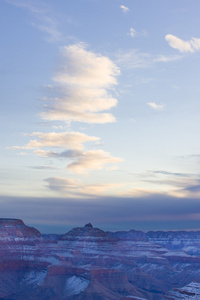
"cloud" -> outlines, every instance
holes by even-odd
[[[48,188],[50,188],[52,190],[64,192],[62,191],[69,191],[67,192],[74,191],[80,187],[80,183],[76,181],[73,179],[69,179],[57,177],[51,177],[53,178],[48,178],[44,180],[48,183]]]
[[[65,60],[65,64],[60,69],[60,73],[55,77],[55,81],[57,81],[66,84],[89,88],[93,86],[96,88],[110,88],[108,87],[118,84],[115,77],[119,74],[119,70],[115,64],[108,58],[99,54],[94,53],[86,50],[84,44],[76,44],[74,45],[66,46],[62,47],[62,55]]]
[[[28,168],[39,170],[51,170],[56,169],[54,167],[46,166],[31,166]]]
[[[68,195],[70,194],[76,196],[91,196],[93,197],[97,195],[101,195],[105,193],[109,193],[110,190],[115,190],[115,193],[117,188],[121,186],[121,184],[102,183],[86,185],[84,184],[80,181],[72,179],[69,179],[57,177],[51,177],[44,180],[48,183],[47,188],[48,188],[54,191],[64,193],[62,194]]]
[[[44,24],[38,25],[38,23],[32,23],[32,25],[45,33],[46,33],[50,36],[49,37],[45,39],[49,42],[56,42],[60,41],[64,39],[61,32],[58,31],[57,26],[57,22],[52,19],[48,17],[47,17],[42,16],[37,18]]]
[[[36,150],[34,152],[36,155],[48,158],[58,158],[62,159],[63,158],[67,158],[71,159],[76,158],[82,155],[82,152],[77,150],[67,150],[60,153],[53,151]]]
[[[116,76],[120,73],[119,69],[110,59],[106,57],[87,50],[83,44],[77,44],[63,47],[61,52],[63,60],[57,75],[53,78],[57,85],[58,96],[47,99],[46,111],[41,114],[42,119],[55,120],[60,120],[68,122],[73,121],[92,123],[100,123],[115,122],[113,114],[102,112],[108,110],[117,105],[117,100],[107,91],[111,89],[117,84]]]
[[[17,7],[19,7],[25,9],[33,15],[37,20],[37,23],[33,22],[31,25],[37,28],[48,35],[47,41],[52,42],[57,42],[63,40],[63,37],[61,33],[57,28],[58,26],[57,21],[53,18],[49,16],[49,10],[50,12],[49,6],[45,5],[42,3],[37,4],[31,1],[23,0],[4,0],[8,3]]]
[[[160,111],[165,109],[165,105],[163,104],[157,104],[154,102],[148,102],[147,104],[155,110]]]
[[[129,8],[123,5],[120,5],[120,7],[124,13],[127,13],[129,10]]]
[[[134,28],[130,28],[128,35],[132,37],[133,39],[135,37],[137,33],[135,29]]]
[[[199,176],[198,174],[186,173],[179,173],[160,170],[155,170],[157,171],[149,171],[145,174],[141,174],[142,181],[148,183],[153,184],[157,187],[157,191],[164,193],[167,195],[175,196],[181,198],[191,197],[195,198],[199,198],[200,196],[200,181]],[[144,190],[144,195],[147,195],[152,193],[152,191],[148,189]],[[128,193],[132,195],[138,195],[136,190],[134,189]],[[141,196],[143,192],[141,189]],[[161,189],[159,189],[159,186],[161,186]],[[154,190],[153,193],[157,193]]]
[[[200,180],[195,180],[197,181],[190,185],[188,185],[183,189],[186,191],[194,195],[198,194],[199,196],[200,194]]]
[[[128,51],[123,51],[121,50],[117,53],[116,58],[116,62],[120,67],[128,69],[144,68],[148,68],[155,64],[160,63],[165,63],[178,60],[182,58],[182,56],[178,55],[169,56],[163,55],[152,55],[148,53],[143,52],[139,52],[137,49],[133,49]]]
[[[29,135],[31,136],[35,136],[39,138],[39,141],[38,139],[32,140],[25,146],[19,147],[21,146],[15,146],[11,148],[18,149],[32,149],[36,148],[49,147],[77,149],[82,149],[85,142],[99,141],[99,138],[94,136],[88,136],[85,134],[78,132],[74,132],[72,131],[70,132],[57,133],[53,132],[49,133],[35,132]]]
[[[105,165],[110,164],[122,162],[124,160],[122,159],[123,158],[113,157],[108,153],[102,150],[91,150],[87,152],[83,152],[81,155],[77,156],[77,160],[71,163],[67,166],[67,169],[78,173],[83,173],[86,171],[84,170],[93,169],[99,170],[102,169]]]
[[[184,53],[193,53],[200,50],[200,38],[194,38],[194,37],[190,40],[189,41],[185,41],[173,35],[169,34],[168,33],[165,37],[165,39],[169,44],[172,48],[179,50],[179,52]]]
[[[182,58],[182,57],[177,55],[173,56],[158,55],[153,58],[153,63],[166,62],[170,62],[178,60]]]
[[[36,155],[48,158],[48,157],[55,158],[62,158],[72,159],[75,160],[67,165],[67,169],[76,173],[82,174],[87,172],[89,170],[99,170],[103,169],[104,166],[108,164],[118,163],[123,161],[123,159],[121,158],[111,156],[111,154],[102,150],[79,151],[75,150],[68,150],[60,153],[51,151],[36,150],[35,153]]]
[[[172,172],[161,170],[156,170],[154,171],[148,171],[151,173],[156,174],[167,175],[172,176],[170,175],[181,177],[189,177],[193,175],[193,174],[186,173],[182,173]]]
[[[117,100],[111,96],[108,90],[113,90],[117,82],[116,78],[120,73],[119,69],[110,59],[106,57],[87,50],[83,44],[78,44],[62,47],[62,63],[54,79],[55,84],[46,87],[50,94],[49,96],[44,98],[45,104],[45,110],[40,117],[49,120],[59,120],[67,122],[74,121],[92,123],[99,123],[114,122],[115,118],[112,114],[103,112],[109,110],[117,104]],[[91,137],[79,132],[71,132],[60,133],[50,132],[51,133],[34,132],[28,136],[37,137],[31,140],[26,146],[14,146],[13,149],[35,149],[34,153],[39,156],[46,158],[53,158],[71,160],[67,165],[67,170],[79,173],[85,173],[89,170],[100,170],[109,164],[113,164],[123,161],[123,158],[114,157],[110,154],[102,150],[95,150],[85,151],[83,145],[86,142],[99,142],[99,138],[91,135]],[[41,148],[64,148],[68,151],[59,152],[54,150],[46,151]]]

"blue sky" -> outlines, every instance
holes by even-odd
[[[199,78],[200,60],[200,25],[199,14],[200,4],[198,0],[152,1],[84,0],[68,1],[60,0],[56,1],[1,0],[0,5],[1,25],[0,29],[1,43],[0,51],[1,63],[1,140],[0,201],[2,217],[18,217],[44,231],[65,232],[65,229],[92,221],[97,226],[114,230],[135,228],[143,230],[154,229],[199,229],[199,216],[200,174],[199,170],[200,152],[199,134],[200,124]]]

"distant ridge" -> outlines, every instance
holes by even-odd
[[[82,237],[82,238],[86,237],[95,238],[100,238],[109,239],[108,235],[102,230],[98,228],[94,228],[90,222],[83,227],[78,227],[74,228],[65,234],[60,238],[60,240],[64,240],[73,239],[77,237]]]

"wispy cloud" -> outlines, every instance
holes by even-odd
[[[59,158],[59,159],[63,158],[67,158],[72,159],[77,158],[77,157],[82,155],[82,152],[79,150],[68,150],[61,152],[51,151],[39,150],[35,150],[34,153],[39,156],[47,158]]]
[[[165,39],[169,44],[172,48],[179,50],[179,52],[184,53],[193,53],[200,50],[200,38],[194,38],[194,36],[191,40],[185,41],[173,35],[169,34],[168,33],[165,37]]]
[[[99,170],[103,169],[106,165],[118,163],[123,161],[123,159],[118,157],[114,157],[109,153],[102,150],[79,151],[77,150],[69,150],[59,153],[54,151],[50,151],[36,150],[35,153],[37,155],[48,158],[48,157],[53,158],[64,158],[74,160],[66,166],[68,170],[76,173],[83,174],[88,172],[88,170]]]
[[[135,29],[134,28],[130,28],[128,35],[132,37],[133,39],[135,37],[137,33]]]
[[[188,159],[186,160],[190,159],[193,159],[197,161],[199,161],[200,159],[200,154],[190,154],[192,155],[178,156],[178,158],[184,159]]]
[[[47,100],[46,111],[41,114],[43,119],[54,120],[61,120],[67,122],[74,121],[92,123],[100,123],[115,122],[113,114],[101,112],[107,110],[108,110],[117,105],[117,100],[108,93],[108,89],[112,89],[117,83],[116,76],[119,75],[119,69],[110,59],[106,57],[87,50],[83,44],[77,44],[68,46],[62,48],[62,56],[63,60],[58,73],[54,80],[58,85],[57,87],[59,96],[49,100],[49,105]]]
[[[30,13],[34,16],[33,17],[38,21],[36,22],[34,21],[30,24],[35,27],[41,31],[47,34],[47,41],[52,42],[57,42],[63,40],[63,38],[62,34],[58,29],[58,23],[54,18],[49,15],[50,13],[50,7],[45,4],[41,2],[39,3],[27,0],[4,0],[8,3],[14,6],[19,7],[25,9]]]
[[[163,55],[153,55],[148,53],[142,52],[140,52],[136,49],[132,49],[128,51],[119,51],[116,56],[116,62],[120,67],[128,69],[143,68],[147,68],[157,63],[165,63],[175,61],[180,59],[183,57],[180,55],[175,55],[171,56]]]
[[[198,194],[199,197],[200,193],[200,180],[197,180],[191,184],[187,184],[189,185],[185,186],[184,191],[185,191],[194,196],[194,195]]]
[[[194,174],[187,173],[183,173],[171,172],[163,170],[156,170],[154,171],[149,171],[149,173],[154,174],[168,175],[171,176],[171,175],[181,177],[187,177],[194,176]]]
[[[152,108],[153,108],[154,110],[161,111],[165,109],[165,105],[163,104],[157,104],[154,102],[148,102],[147,104]]]
[[[120,5],[120,7],[124,13],[130,12],[128,11],[130,10],[127,6],[121,5]]]
[[[51,177],[44,180],[48,183],[47,188],[48,188],[54,191],[59,192],[66,195],[83,196],[87,196],[96,197],[96,195],[102,195],[111,191],[115,193],[113,190],[115,189],[116,192],[117,188],[121,186],[121,184],[103,183],[93,184],[89,184],[89,185],[85,184],[79,180],[69,179],[57,177]]]
[[[169,195],[182,198],[187,197],[194,197],[198,198],[200,195],[200,181],[199,176],[198,174],[173,172],[162,170],[156,170],[154,171],[148,171],[144,174],[141,174],[140,176],[143,182],[149,183],[152,186],[156,186],[159,193],[164,193],[167,195]],[[146,196],[148,193],[148,189],[146,189]],[[161,190],[160,191],[159,186],[161,186]],[[149,189],[149,193],[151,194],[151,192]],[[155,193],[155,191],[152,192]]]
[[[31,166],[28,168],[38,170],[54,170],[55,168],[54,167],[46,166]]]
[[[30,136],[38,137],[38,139],[31,140],[27,145],[23,146],[15,146],[11,148],[15,149],[30,149],[48,147],[65,148],[78,149],[82,149],[85,142],[99,141],[99,138],[94,136],[88,136],[85,134],[78,132],[74,132],[73,131],[69,132],[57,133],[53,132],[49,133],[35,132],[31,134],[27,135]]]

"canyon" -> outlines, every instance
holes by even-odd
[[[50,234],[41,234],[37,229],[25,225],[23,221],[18,219],[0,219],[0,299],[15,300],[48,300],[77,300],[99,300],[103,299],[116,300],[135,299],[139,300],[180,299],[200,299],[200,231],[150,231],[146,233],[134,230],[111,232],[95,228],[89,223],[82,227],[77,227],[62,235]]]

